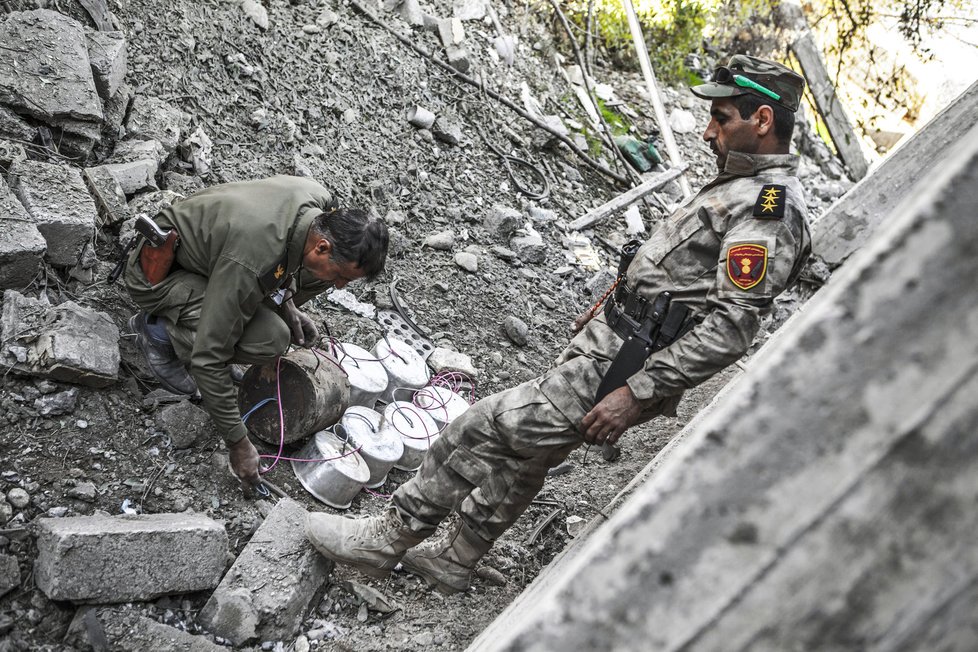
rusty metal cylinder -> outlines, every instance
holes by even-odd
[[[280,368],[276,361],[265,365],[253,365],[245,374],[239,389],[238,404],[243,416],[251,411],[246,422],[249,433],[268,443],[278,444],[281,438],[286,444],[301,440],[336,423],[350,404],[350,387],[346,375],[332,356],[298,348],[280,359]],[[281,409],[284,416],[284,437],[280,432],[279,406],[276,400],[280,392],[282,403]],[[256,408],[265,399],[274,399]]]

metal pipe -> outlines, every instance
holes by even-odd
[[[659,94],[655,77],[651,64],[639,21],[633,5],[632,0],[621,0],[626,12],[632,37],[645,81],[648,88],[656,116],[666,147],[672,165],[678,168],[684,165],[671,129],[669,125],[662,100]],[[685,198],[692,194],[689,183],[684,174],[678,179]]]

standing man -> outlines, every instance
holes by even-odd
[[[582,444],[614,443],[628,427],[660,415],[673,415],[684,391],[699,384],[745,355],[775,297],[796,279],[811,251],[802,187],[794,175],[798,157],[787,154],[804,80],[789,69],[773,62],[737,54],[715,72],[714,81],[692,88],[694,95],[711,100],[711,119],[703,136],[716,156],[719,175],[672,215],[636,252],[603,314],[578,321],[579,332],[549,371],[535,380],[484,399],[450,424],[430,449],[417,475],[395,491],[391,508],[382,516],[354,519],[319,513],[308,516],[306,534],[321,554],[375,576],[384,576],[398,563],[446,593],[467,589],[475,564],[522,513],[541,488],[548,470]],[[460,513],[459,527],[439,544],[415,548],[455,508]]]
[[[129,320],[151,369],[163,387],[177,394],[200,394],[205,407],[227,443],[232,470],[243,484],[259,483],[259,457],[239,413],[229,365],[233,363],[263,364],[285,353],[290,343],[312,347],[319,335],[311,319],[296,307],[330,287],[341,288],[353,280],[377,275],[384,267],[388,245],[387,226],[358,209],[329,207],[331,196],[323,186],[307,178],[277,176],[266,179],[213,186],[164,209],[154,220],[162,231],[176,231],[175,258],[161,267],[151,259],[165,256],[166,246],[156,249],[146,244],[132,251],[123,277],[131,298],[143,310]],[[163,277],[151,284],[146,275]]]

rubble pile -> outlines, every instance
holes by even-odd
[[[498,543],[479,572],[493,603],[466,607],[433,630],[423,615],[406,616],[376,589],[347,580],[325,587],[329,570],[300,534],[304,510],[323,508],[304,493],[284,463],[268,477],[294,497],[275,506],[243,499],[208,417],[197,405],[157,389],[125,325],[134,308],[122,288],[104,282],[133,231],[132,222],[214,183],[286,173],[316,177],[348,204],[368,206],[392,227],[391,257],[386,278],[351,288],[356,296],[316,301],[310,312],[343,342],[375,342],[383,330],[369,315],[395,307],[386,283],[396,276],[409,310],[435,346],[428,364],[477,378],[479,395],[528,380],[546,367],[566,341],[566,325],[611,286],[618,247],[637,233],[647,232],[683,198],[675,181],[622,214],[577,233],[566,225],[624,190],[588,167],[564,144],[399,44],[347,4],[328,0],[223,3],[213,6],[179,0],[165,7],[149,0],[133,0],[95,24],[48,8],[0,13],[0,292],[0,636],[34,649],[90,649],[100,631],[122,649],[260,647],[264,649],[327,649],[332,639],[373,640],[387,649],[464,645],[567,540],[566,531],[526,542],[517,530]],[[623,172],[574,85],[583,73],[557,53],[549,27],[529,7],[475,0],[382,0],[370,10],[457,70],[477,77],[610,169]],[[553,481],[560,510],[588,517],[615,493],[614,475],[629,478],[678,426],[672,424],[634,435],[636,453],[611,471],[589,468]],[[695,188],[714,176],[714,158],[700,138],[708,108],[684,91],[666,88],[663,95]],[[632,137],[645,143],[656,130],[640,75],[595,69],[590,73],[606,108],[619,114]],[[842,168],[803,122],[795,145],[805,156],[801,175],[814,216],[850,187]],[[426,597],[417,581],[398,575],[382,592],[423,601],[428,611],[443,610],[440,598]],[[360,494],[353,508],[377,512],[385,497]],[[382,493],[411,476],[395,470]],[[791,297],[775,320],[791,312]]]

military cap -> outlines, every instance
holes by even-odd
[[[804,78],[785,66],[775,62],[746,55],[732,55],[726,66],[719,66],[715,69],[712,81],[690,88],[691,92],[697,96],[706,99],[730,97],[751,94],[784,107],[793,112],[797,111],[805,84]]]

